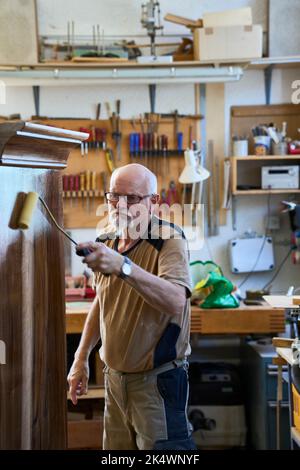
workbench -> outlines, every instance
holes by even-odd
[[[247,306],[243,304],[238,308],[234,309],[202,309],[196,306],[192,306],[191,313],[191,333],[198,333],[207,335],[230,334],[236,334],[241,335],[255,333],[264,334],[277,333],[285,331],[285,316],[284,309],[276,309],[265,304],[261,306]],[[73,334],[82,332],[85,320],[91,305],[90,301],[81,302],[67,302],[66,307],[66,330],[67,334]]]

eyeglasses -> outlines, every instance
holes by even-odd
[[[107,202],[113,203],[117,203],[121,197],[126,199],[126,201],[128,205],[137,204],[141,202],[141,200],[142,200],[148,197],[152,197],[153,195],[154,194],[150,194],[142,196],[131,194],[120,194],[112,192],[106,192],[105,195]]]

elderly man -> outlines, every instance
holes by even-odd
[[[116,230],[116,237],[102,237],[93,242],[81,244],[78,248],[87,248],[92,252],[82,260],[93,270],[97,294],[87,318],[79,345],[68,378],[73,403],[77,404],[77,395],[86,394],[89,374],[88,355],[101,337],[100,356],[105,365],[105,401],[103,450],[139,450],[160,449],[183,450],[195,449],[187,416],[188,382],[186,357],[190,354],[189,338],[190,324],[190,305],[189,298],[191,294],[187,243],[181,229],[154,216],[154,209],[158,201],[156,176],[143,165],[131,164],[115,170],[111,177],[110,190],[106,195],[110,219],[120,230]]]

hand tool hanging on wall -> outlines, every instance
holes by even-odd
[[[83,173],[80,173],[80,189],[82,201],[82,207],[84,207],[84,200],[85,184],[85,173],[81,172]]]
[[[74,189],[74,177],[73,175],[69,175],[69,187],[70,195],[71,205],[71,209],[73,206]]]
[[[62,178],[63,184],[63,195],[65,200],[67,199],[69,190],[69,179],[68,175],[64,174]]]
[[[107,165],[110,172],[111,173],[113,172],[115,168],[114,157],[112,149],[108,148],[107,148],[105,152],[105,156]]]
[[[121,101],[117,99],[116,106],[116,112],[113,112],[110,117],[111,124],[112,130],[112,137],[115,142],[116,146],[117,154],[117,160],[121,162],[121,136],[122,138],[121,129],[121,122],[120,115],[121,105]]]
[[[86,198],[87,208],[88,212],[90,212],[90,198],[91,180],[91,172],[90,170],[86,170],[85,177],[85,181],[86,185],[85,187],[87,194],[87,200]]]
[[[89,142],[91,138],[91,131],[88,129],[80,126],[79,131],[82,132],[89,134],[89,135],[88,139],[81,143],[81,156],[88,155],[88,152]]]
[[[80,185],[80,175],[75,175],[74,177],[74,181],[75,197],[75,203],[77,207],[78,205],[78,200]]]
[[[91,188],[93,196],[92,203],[92,207],[94,210],[95,205],[96,191],[96,178],[97,176],[95,171],[92,171],[91,176]]]
[[[101,103],[99,103],[97,104],[96,113],[96,120],[100,120],[101,110]]]

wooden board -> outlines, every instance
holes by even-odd
[[[94,202],[92,196],[90,199],[90,213],[87,208],[87,198],[72,200],[72,206],[70,198],[66,198],[64,202],[64,228],[96,228],[97,224],[103,217],[96,215],[97,207],[104,203],[102,180],[101,182],[100,172],[107,171],[107,184],[109,184],[109,170],[105,158],[105,154],[103,150],[89,150],[88,156],[82,156],[79,148],[71,152],[68,163],[68,169],[63,173],[70,174],[78,174],[87,170],[97,171],[97,186],[99,196],[96,197]],[[111,136],[111,128],[108,120],[50,120],[35,121],[41,123],[75,130],[79,130],[80,127],[89,128],[93,127],[106,128],[108,131],[108,146],[113,149],[116,167],[122,166],[131,162],[137,162],[147,166],[154,171],[158,179],[158,188],[160,192],[165,183],[168,189],[171,180],[175,181],[179,193],[180,201],[182,187],[178,182],[178,178],[184,167],[184,155],[168,157],[168,162],[166,178],[164,178],[164,167],[162,157],[158,161],[158,167],[147,164],[145,158],[132,160],[129,155],[129,134],[135,132],[140,132],[141,128],[137,120],[134,129],[130,120],[121,120],[121,127],[122,136],[121,147],[122,158],[119,162],[117,158],[116,145]],[[197,120],[192,118],[183,118],[179,120],[179,132],[183,132],[184,136],[183,141],[183,149],[189,146],[189,127],[192,126],[193,131],[193,135],[196,135],[196,129],[199,124]],[[169,149],[175,148],[174,137],[174,123],[172,119],[162,119],[159,125],[158,134],[160,135],[164,134],[168,136],[169,144]]]
[[[34,190],[45,200],[58,222],[62,224],[62,195],[59,174],[54,168],[65,168],[69,151],[76,145],[67,138],[58,140],[51,139],[45,134],[42,139],[36,137],[36,133],[31,133],[25,123],[11,123],[0,124],[0,183],[2,190],[0,201],[1,224],[0,229],[0,257],[1,261],[0,278],[0,339],[6,344],[6,364],[0,366],[0,449],[12,450],[22,449],[45,450],[66,448],[66,366],[64,293],[64,261],[62,237],[45,216],[43,207],[38,203],[33,213],[29,229],[22,231],[18,229],[17,221],[25,199],[25,194]],[[26,130],[26,139],[19,134],[20,129]]]
[[[213,170],[214,183],[218,183],[218,188],[215,190],[218,191],[220,204],[223,200],[223,190],[224,190],[222,182],[224,177],[223,172],[223,167],[222,163],[224,159],[225,145],[225,87],[224,83],[219,83],[215,84],[207,84],[206,88],[207,90],[207,114],[206,118],[207,122],[206,124],[207,128],[207,141],[212,140],[214,143],[214,151],[215,159],[217,163]],[[220,205],[218,209],[219,213],[219,221],[220,225],[226,225],[227,215],[227,210],[220,209]],[[211,168],[210,163],[212,162],[207,162],[208,168],[209,170]],[[215,175],[217,171],[219,175]]]
[[[37,64],[38,60],[38,44],[37,29],[36,6],[35,0],[1,0],[0,17],[0,64],[6,65],[13,64],[15,65],[20,64],[24,65]]]

